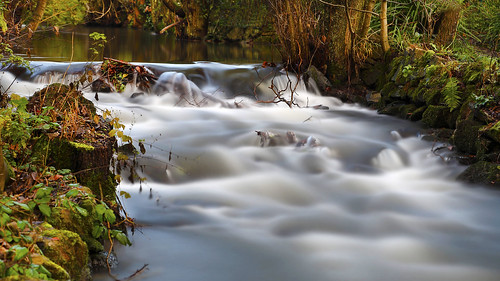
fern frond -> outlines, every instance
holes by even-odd
[[[460,105],[460,100],[461,100],[459,88],[458,82],[459,83],[458,79],[454,78],[455,77],[450,77],[445,85],[442,90],[442,94],[444,98],[446,105],[450,108],[450,112],[452,111]]]

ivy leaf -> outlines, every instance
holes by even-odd
[[[85,209],[77,205],[74,206],[77,211],[83,216],[85,217],[88,216],[88,211]]]
[[[121,243],[122,245],[126,245],[128,246],[132,245],[130,241],[126,235],[122,232],[121,231],[116,233],[115,232],[115,237],[117,241]]]
[[[124,191],[120,191],[120,196],[123,196],[127,199],[131,198],[131,196],[128,192]]]
[[[0,207],[2,212],[9,214],[13,213],[12,212],[12,209],[11,209],[8,207],[4,205],[3,205]]]
[[[96,205],[95,209],[97,213],[98,216],[101,217],[102,217],[102,216],[107,209],[105,205],[101,204],[97,205]]]
[[[92,230],[92,236],[97,239],[98,238],[100,238],[103,232],[104,228],[102,226],[98,225],[94,225],[93,229]]]
[[[104,216],[107,221],[112,224],[116,221],[116,218],[114,213],[111,209],[107,209],[104,213]]]
[[[30,209],[28,205],[26,204],[15,201],[13,203],[19,206],[23,209],[27,211],[30,211]]]
[[[43,203],[39,205],[38,206],[39,209],[45,217],[50,217],[51,215],[51,208],[47,205],[49,204]]]
[[[9,250],[14,250],[15,252],[14,261],[18,261],[26,257],[29,252],[28,248],[17,245],[15,245]]]
[[[73,190],[68,191],[65,196],[68,197],[74,197],[78,195],[80,191],[76,189],[71,189]]]

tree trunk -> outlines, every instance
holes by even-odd
[[[28,38],[31,39],[38,26],[42,20],[48,1],[49,0],[39,0],[37,3],[36,9],[35,9],[32,20],[28,26]]]
[[[387,13],[387,0],[382,0],[381,7],[380,17],[381,25],[381,29],[380,36],[382,48],[384,53],[387,53],[390,49],[390,47],[388,39],[388,34]]]
[[[343,0],[336,0],[331,4],[338,5],[334,7],[332,6],[326,8],[329,9],[329,23],[330,28],[328,37],[330,41],[330,59],[333,63],[328,66],[328,75],[331,80],[338,83],[347,80],[350,74],[353,56],[352,40],[357,40],[351,35],[350,26],[352,27],[354,35],[359,34],[358,30],[354,28],[359,26],[358,22],[362,19],[363,13],[356,10],[362,10],[366,0],[353,0],[347,1],[348,9],[347,13],[345,8],[346,2]]]
[[[208,32],[208,14],[209,10],[208,5],[205,0],[184,0],[184,9],[186,13],[187,26],[186,31],[188,38],[193,39],[204,39]]]
[[[368,35],[372,15],[371,13],[367,13],[373,11],[374,7],[376,3],[376,0],[368,0],[365,7],[365,10],[368,11],[368,12],[364,13],[362,26],[361,27],[360,34],[360,38],[362,39],[366,39]]]
[[[435,41],[438,45],[444,46],[448,45],[453,41],[455,37],[459,19],[461,11],[461,5],[454,0],[450,0],[447,6],[441,15],[441,17],[438,23],[437,30],[437,35]]]

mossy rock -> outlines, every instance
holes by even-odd
[[[427,108],[427,106],[422,106],[416,109],[412,112],[410,118],[408,118],[412,121],[418,121],[422,119],[423,118],[423,114]]]
[[[479,184],[483,184],[491,186],[498,188],[500,187],[500,164],[484,161],[480,161],[468,167],[463,173],[459,175],[458,179],[466,182]]]
[[[42,232],[43,238],[42,242],[38,243],[44,255],[68,272],[72,280],[91,280],[90,271],[88,264],[89,259],[89,255],[86,243],[81,239],[79,235],[71,231],[54,229],[48,229]]]
[[[33,264],[41,265],[51,273],[51,278],[58,280],[69,280],[71,277],[67,271],[62,267],[59,265],[55,263],[46,256],[42,255],[32,255],[31,259]]]
[[[96,240],[92,235],[92,231],[95,221],[95,207],[91,200],[85,200],[79,205],[88,211],[88,215],[84,216],[78,212],[66,208],[58,207],[53,207],[51,216],[47,218],[47,222],[49,223],[58,229],[68,230],[78,234],[83,241],[85,242],[90,253],[97,253],[104,250],[102,243]]]
[[[401,106],[399,114],[400,117],[404,119],[410,119],[413,113],[413,112],[417,110],[417,106],[413,104],[406,104],[408,105]]]
[[[451,117],[450,111],[449,111],[448,107],[445,106],[429,105],[423,114],[422,119],[423,123],[432,128],[450,128],[449,122]]]
[[[479,140],[480,130],[482,128],[482,124],[476,121],[472,120],[465,120],[458,123],[455,131],[451,141],[456,147],[459,151],[470,154],[476,154],[482,150]]]
[[[396,103],[392,103],[382,108],[378,111],[379,113],[394,116],[399,116],[401,109],[404,105],[405,104]]]
[[[500,121],[498,121],[492,126],[490,127],[489,125],[488,127],[484,129],[484,133],[493,140],[498,143],[500,143]]]

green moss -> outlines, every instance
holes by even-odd
[[[99,252],[104,250],[103,245],[92,236],[92,229],[94,224],[97,220],[95,216],[95,208],[92,203],[86,204],[81,207],[86,209],[89,214],[88,216],[84,216],[77,212],[67,209],[60,207],[56,207],[52,208],[52,213],[51,217],[47,218],[47,221],[55,227],[61,229],[68,230],[78,234],[80,237],[87,245],[89,252]]]
[[[47,257],[42,255],[38,256],[32,257],[32,261],[34,264],[41,265],[47,269],[51,274],[51,278],[58,280],[68,280],[71,278],[69,274],[64,268],[59,265],[55,263]]]
[[[454,134],[452,138],[452,142],[456,147],[459,151],[470,154],[477,154],[481,149],[479,141],[479,132],[482,126],[479,122],[472,120],[465,120],[458,123]]]
[[[432,128],[449,128],[448,122],[450,113],[448,107],[444,106],[429,105],[428,107],[423,114],[422,119],[423,123]]]
[[[412,104],[408,104],[408,105],[401,106],[399,113],[399,116],[404,119],[410,119],[413,113],[417,108],[416,105]]]
[[[96,149],[93,146],[82,143],[75,142],[71,141],[69,141],[69,144],[75,148],[77,150],[82,150],[90,152],[90,151],[94,151]]]
[[[431,88],[422,91],[423,93],[423,99],[427,105],[434,105],[439,104],[439,101],[441,97],[440,94],[440,89],[438,88]]]
[[[59,265],[68,272],[72,280],[87,280],[90,276],[90,270],[88,266],[89,256],[87,246],[82,240],[79,235],[71,231],[54,229],[49,229],[42,232],[44,239],[41,247],[43,254],[55,263]]]
[[[418,121],[422,119],[423,118],[423,114],[427,108],[427,106],[422,106],[413,111],[409,119],[412,121]]]
[[[493,140],[497,142],[498,143],[500,143],[500,121],[498,121],[492,126],[488,126],[485,128],[480,130],[484,131],[485,134]]]
[[[484,184],[497,187],[500,187],[500,164],[483,161],[480,161],[468,167],[458,178],[459,179],[471,183]]]

